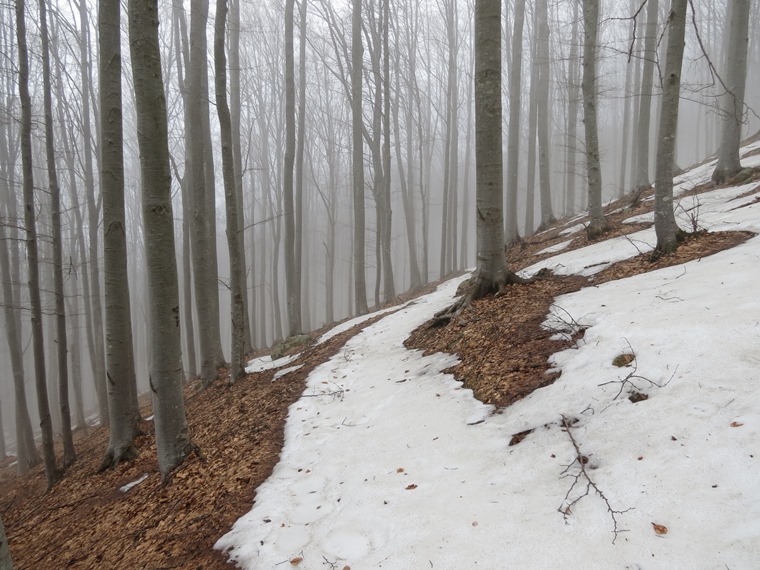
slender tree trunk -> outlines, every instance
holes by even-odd
[[[233,383],[245,375],[245,342],[243,293],[241,289],[241,271],[239,253],[238,236],[242,233],[237,226],[238,222],[235,181],[231,119],[227,99],[226,62],[225,46],[226,0],[217,0],[216,8],[214,46],[215,78],[215,92],[222,142],[222,164],[224,181],[228,248],[230,260],[231,324],[231,344],[230,383]]]
[[[124,192],[123,127],[122,114],[120,0],[100,0],[98,18],[100,56],[99,61],[101,128],[102,135],[101,182],[103,205],[104,280],[105,287],[107,380],[111,426],[109,443],[101,464],[101,469],[113,467],[122,461],[128,461],[138,456],[134,440],[140,432],[139,425],[140,416],[136,389],[128,273]]]
[[[49,39],[47,20],[47,9],[45,0],[39,0],[41,45],[42,49],[43,79],[43,94],[46,160],[52,212],[52,227],[53,269],[56,322],[56,345],[58,384],[58,401],[60,408],[61,429],[64,450],[63,467],[68,468],[76,459],[71,426],[68,385],[69,381],[68,368],[68,345],[66,325],[66,313],[64,293],[60,187],[58,181],[54,143],[54,136],[52,106],[52,88]]]
[[[382,230],[384,281],[384,299],[386,303],[394,299],[396,295],[391,246],[392,238],[391,174],[391,134],[390,130],[391,110],[391,87],[389,42],[390,0],[383,0],[382,36],[383,48],[383,83],[384,89],[383,106],[383,186],[381,190],[383,201],[383,218]]]
[[[644,52],[644,58],[638,127],[637,132],[637,168],[635,194],[634,198],[637,200],[641,193],[651,186],[649,174],[649,144],[653,82],[654,66],[657,55],[656,49],[658,10],[659,0],[648,0],[647,9],[647,24],[645,29]]]
[[[364,199],[364,180],[362,95],[362,77],[363,55],[361,21],[361,0],[353,0],[352,9],[351,77],[352,133],[352,150],[354,234],[353,246],[355,302],[355,310],[357,314],[364,314],[368,312],[366,296],[365,265],[365,222]]]
[[[232,138],[232,147],[237,211],[238,243],[239,249],[240,285],[243,301],[243,323],[245,343],[245,354],[250,353],[253,346],[253,330],[251,326],[247,296],[248,287],[245,239],[245,225],[243,189],[244,180],[243,173],[241,135],[241,130],[240,39],[240,0],[231,0],[229,7],[229,65],[230,87],[230,107]]]
[[[19,64],[18,73],[19,96],[21,107],[21,148],[23,183],[23,194],[27,248],[29,291],[31,310],[31,323],[38,408],[42,438],[43,460],[48,489],[52,487],[60,478],[60,474],[56,467],[52,425],[47,392],[40,292],[38,246],[34,192],[31,134],[32,126],[31,99],[28,87],[29,81],[28,51],[26,38],[25,7],[25,0],[16,0],[16,26]]]
[[[624,99],[625,98],[623,113],[623,124],[621,136],[622,146],[620,162],[620,173],[618,192],[618,198],[622,197],[625,193],[627,186],[626,180],[627,170],[627,162],[629,151],[629,147],[631,116],[631,104],[633,96],[632,90],[633,74],[633,63],[630,57],[628,59],[626,67]],[[635,40],[634,33],[635,31],[633,19],[631,25],[631,41]],[[631,12],[635,12],[637,5],[635,0],[631,0]]]
[[[534,219],[535,213],[535,187],[536,153],[537,115],[537,96],[538,72],[539,66],[535,64],[537,53],[537,41],[534,37],[532,52],[532,61],[531,78],[529,90],[528,140],[527,175],[526,185],[527,189],[526,194],[526,214],[524,231],[525,235],[530,235],[534,233],[535,227]],[[534,30],[536,20],[534,11]]]
[[[295,295],[298,305],[301,328],[304,328],[303,323],[309,312],[301,304],[306,302],[303,292],[304,286],[309,280],[304,278],[306,271],[303,262],[303,239],[304,217],[303,213],[304,155],[306,128],[306,56],[307,8],[308,0],[301,0],[299,57],[298,115],[297,130],[297,141],[295,159],[295,201],[294,210],[295,220],[294,243],[294,255],[296,275],[295,282]],[[308,325],[305,330],[309,330]]]
[[[517,201],[519,174],[519,155],[522,76],[522,50],[525,9],[525,0],[517,0],[514,9],[514,31],[512,37],[512,62],[510,72],[509,101],[508,154],[507,180],[506,223],[505,239],[508,245],[513,243],[519,239],[517,211]]]
[[[89,18],[86,1],[79,0],[80,30],[80,69],[82,85],[82,134],[84,145],[84,177],[88,217],[89,269],[89,298],[85,300],[90,306],[93,335],[92,352],[95,385],[98,399],[101,425],[108,426],[110,421],[109,416],[107,389],[101,287],[99,233],[100,221],[99,208],[99,198],[96,194],[94,175],[92,140],[90,117],[91,85],[90,77]],[[74,204],[75,210],[79,208]]]
[[[555,220],[551,202],[550,165],[549,114],[549,95],[550,73],[549,48],[549,31],[547,7],[547,0],[537,0],[536,4],[538,29],[537,34],[537,52],[538,82],[537,98],[538,114],[539,173],[541,213],[541,229]]]
[[[682,62],[684,49],[685,24],[688,0],[672,0],[670,14],[668,19],[669,29],[665,70],[662,110],[659,130],[657,150],[655,194],[655,230],[657,238],[656,252],[669,253],[677,248],[677,233],[678,227],[675,220],[673,206],[673,179],[674,151],[678,122]]]
[[[301,330],[301,319],[300,298],[297,298],[297,288],[296,281],[301,279],[295,265],[295,218],[294,195],[294,174],[296,122],[295,109],[294,29],[294,6],[295,0],[285,0],[285,116],[286,126],[283,184],[285,228],[285,263],[286,291],[288,322],[288,336],[299,334]]]
[[[157,451],[160,471],[165,479],[181,463],[192,448],[186,422],[182,386],[181,339],[179,321],[179,300],[173,227],[166,107],[162,82],[158,30],[159,20],[156,0],[129,0],[128,6],[130,47],[137,116],[137,129],[142,179],[143,215],[146,249],[147,279],[150,292],[149,315],[149,331],[154,348],[150,370],[150,381],[153,398]]]
[[[568,106],[566,150],[567,154],[566,161],[567,179],[565,215],[572,215],[577,211],[576,198],[577,137],[579,89],[578,80],[578,38],[579,2],[573,2],[573,18],[571,38],[568,87]]]
[[[188,69],[188,94],[189,120],[185,125],[189,147],[187,149],[185,177],[188,182],[191,196],[193,241],[192,245],[195,300],[199,326],[198,330],[200,353],[200,374],[202,383],[208,387],[216,378],[216,355],[213,323],[214,315],[212,297],[218,297],[216,282],[212,268],[212,258],[217,253],[212,249],[210,219],[216,212],[207,208],[207,193],[213,192],[213,185],[207,188],[206,168],[207,164],[204,153],[203,108],[202,98],[208,93],[203,91],[203,77],[207,53],[206,28],[208,17],[208,0],[191,0],[190,47],[190,65]],[[218,322],[218,311],[215,318]]]
[[[584,113],[586,157],[588,187],[589,221],[587,232],[589,239],[594,239],[604,232],[606,228],[606,224],[602,209],[602,178],[599,153],[599,145],[597,125],[597,116],[596,57],[598,38],[599,12],[599,0],[583,0],[584,20],[584,41],[583,80],[582,84]]]

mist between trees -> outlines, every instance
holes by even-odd
[[[138,392],[176,400],[182,380],[214,381],[217,367],[232,358],[232,380],[239,376],[244,353],[392,301],[400,294],[476,264],[475,0],[300,0],[218,3],[129,0],[123,13],[118,1],[18,0],[0,7],[0,261],[4,328],[0,332],[1,457],[18,454],[20,473],[38,460],[33,437],[67,433],[66,425],[110,423],[114,434],[103,466],[131,457]],[[726,121],[743,136],[760,127],[760,9],[748,0],[695,0],[686,6],[667,0],[506,0],[501,4],[502,140],[505,236],[509,243],[556,219],[588,210],[589,185],[600,188],[600,201],[590,204],[592,217],[609,200],[649,187],[655,178],[658,127],[665,112],[666,54],[674,10],[685,10],[685,39],[673,167],[687,166],[726,148],[737,135],[726,131]],[[175,456],[159,459],[165,474],[192,448],[183,417],[161,417],[171,425]],[[27,248],[31,223],[37,231],[36,254]],[[720,156],[731,174],[734,158]],[[116,397],[131,403],[125,408],[113,405]],[[168,370],[181,353],[182,367]],[[41,389],[50,403],[38,402]]]

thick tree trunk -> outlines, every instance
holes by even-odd
[[[138,456],[133,440],[140,433],[139,424],[140,417],[135,379],[127,255],[124,190],[123,135],[122,110],[120,4],[119,0],[100,0],[98,19],[100,58],[99,62],[101,126],[102,132],[101,186],[103,197],[103,229],[106,326],[106,360],[111,427],[108,447],[101,464],[101,469],[109,468]]]
[[[730,18],[727,24],[729,31],[727,35],[728,40],[726,64],[724,79],[726,91],[721,100],[721,137],[717,164],[712,176],[713,181],[719,184],[727,181],[742,170],[740,159],[740,143],[744,112],[744,99],[746,83],[749,35],[750,0],[730,0]]]
[[[682,62],[684,50],[685,25],[688,0],[672,0],[669,20],[669,29],[663,89],[663,99],[657,149],[655,192],[655,229],[657,237],[656,251],[660,253],[670,253],[677,248],[677,233],[678,227],[675,220],[673,206],[673,178],[674,152],[678,121]]]
[[[150,381],[153,397],[157,452],[160,471],[165,479],[181,463],[192,448],[186,422],[182,386],[181,339],[179,321],[179,300],[173,227],[166,108],[161,75],[160,51],[158,37],[158,8],[155,0],[130,0],[128,5],[129,21],[129,37],[137,116],[137,128],[142,178],[143,216],[146,247],[147,279],[150,292],[149,315],[149,331],[154,348],[150,371]]]
[[[2,519],[0,517],[0,570],[13,570],[13,564],[7,538]]]

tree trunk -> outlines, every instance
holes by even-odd
[[[525,0],[517,0],[514,9],[514,31],[512,37],[512,62],[510,72],[509,99],[508,155],[507,178],[506,225],[505,239],[508,245],[513,243],[519,239],[517,211],[517,199],[519,175],[519,152],[522,76],[522,50],[525,9]]]
[[[102,136],[101,183],[103,199],[103,225],[107,380],[111,426],[109,443],[101,464],[101,469],[113,467],[122,461],[128,461],[138,456],[134,440],[140,432],[139,425],[140,416],[136,389],[128,273],[124,192],[123,133],[122,110],[120,0],[100,0],[98,19],[100,57],[99,62],[101,127]]]
[[[0,518],[0,570],[13,570],[13,564],[7,537],[3,523],[2,518]]]
[[[657,34],[658,6],[659,0],[648,0],[647,9],[647,23],[645,28],[644,53],[644,60],[637,132],[637,164],[635,194],[635,200],[645,190],[651,186],[649,174],[649,144],[653,83],[654,65],[657,57],[656,46]]]
[[[536,155],[537,113],[537,99],[538,71],[539,67],[536,63],[537,53],[537,41],[534,36],[532,50],[532,56],[531,77],[529,91],[528,140],[528,146],[526,192],[526,212],[524,234],[529,235],[534,234],[535,226],[534,218],[535,216],[535,187]],[[534,30],[536,21],[535,15],[536,11],[534,9]]]
[[[231,342],[230,383],[234,383],[245,375],[245,341],[243,292],[241,290],[241,273],[238,238],[241,233],[237,225],[238,219],[236,198],[237,194],[234,168],[231,120],[227,97],[225,38],[225,28],[227,7],[226,0],[217,0],[216,8],[214,46],[215,78],[215,93],[222,143],[222,165],[224,182],[228,248],[230,260],[231,328]]]
[[[362,77],[363,55],[361,21],[361,0],[353,0],[352,5],[351,81],[352,131],[353,212],[354,216],[353,249],[355,301],[355,310],[357,314],[364,314],[368,312],[365,275],[365,222],[364,199],[364,180],[362,95]]]
[[[38,249],[32,156],[31,132],[32,128],[31,100],[28,87],[29,83],[28,49],[27,49],[24,0],[16,0],[16,26],[19,64],[18,71],[19,98],[21,105],[21,135],[20,139],[22,163],[23,189],[28,267],[29,293],[31,308],[31,324],[38,409],[42,436],[42,450],[48,490],[59,480],[60,474],[56,468],[52,425],[47,391],[40,291]]]
[[[212,268],[212,258],[217,253],[212,249],[210,219],[216,212],[207,208],[207,194],[213,191],[213,186],[207,188],[206,173],[206,160],[204,155],[203,98],[208,95],[203,89],[203,78],[207,53],[206,28],[208,17],[208,0],[191,0],[190,48],[190,64],[188,71],[189,122],[185,125],[190,148],[187,149],[185,177],[188,181],[191,196],[193,241],[192,245],[195,300],[199,326],[198,330],[200,353],[200,376],[204,386],[210,385],[216,377],[216,355],[213,323],[214,317],[212,297],[217,297],[217,287]]]
[[[744,100],[747,71],[747,58],[749,38],[750,0],[730,0],[730,20],[726,22],[729,28],[726,64],[724,80],[726,92],[721,99],[721,137],[717,164],[711,179],[718,184],[726,182],[742,170],[740,159],[740,148],[741,134],[744,115]]]
[[[288,317],[288,337],[301,333],[301,321],[300,298],[297,298],[296,281],[301,279],[295,265],[295,219],[294,196],[295,127],[296,118],[295,113],[295,81],[294,58],[294,6],[295,0],[285,0],[285,113],[286,129],[283,182],[283,188],[285,232],[284,246],[285,250],[286,301]]]
[[[166,109],[161,73],[160,51],[158,37],[158,9],[156,0],[128,0],[129,36],[137,116],[137,129],[142,179],[143,214],[146,250],[147,280],[150,292],[149,313],[149,331],[154,348],[150,371],[150,381],[153,399],[157,451],[160,470],[164,479],[181,463],[192,448],[186,422],[182,386],[181,339],[179,321],[179,302],[173,226]]]
[[[584,41],[583,80],[582,84],[585,132],[585,146],[588,186],[589,222],[587,233],[589,239],[594,239],[604,232],[606,228],[606,224],[602,209],[602,178],[600,162],[597,123],[597,116],[596,57],[598,38],[599,12],[599,0],[583,0],[584,22]]]
[[[537,34],[537,46],[538,88],[537,96],[538,116],[539,172],[541,215],[541,228],[545,228],[555,219],[551,202],[549,118],[549,95],[550,73],[549,48],[549,32],[547,4],[547,0],[537,0],[536,8],[538,29]]]
[[[578,103],[579,99],[578,70],[578,12],[579,2],[573,2],[573,19],[571,39],[568,86],[568,106],[566,148],[567,155],[566,159],[567,179],[565,215],[572,215],[577,211],[576,200],[577,133],[578,121]]]
[[[473,296],[478,299],[498,289],[506,278],[506,265],[504,253],[504,229],[502,213],[503,193],[502,150],[501,62],[500,0],[475,0],[475,76],[476,166],[476,180],[477,240],[478,262]]]
[[[633,65],[632,58],[628,57],[626,68],[624,98],[625,98],[623,114],[623,124],[621,136],[622,146],[620,157],[620,173],[618,193],[618,197],[622,197],[625,194],[627,186],[626,181],[629,147],[631,116],[631,104],[633,96],[632,90],[633,74]],[[631,26],[631,41],[635,41],[635,23],[632,19]],[[637,5],[635,0],[631,0],[631,13],[635,12]]]
[[[294,256],[296,272],[295,287],[295,295],[298,305],[301,329],[304,329],[304,319],[308,319],[308,312],[305,306],[300,305],[306,302],[303,291],[305,285],[310,281],[304,277],[306,272],[303,262],[303,246],[304,220],[303,211],[304,155],[306,131],[306,66],[307,0],[301,0],[299,58],[299,70],[297,140],[295,160],[295,200],[294,209],[295,221],[294,244]],[[311,329],[307,324],[305,331]]]
[[[669,29],[663,89],[662,110],[658,136],[655,190],[655,228],[657,239],[656,251],[660,253],[670,253],[677,248],[677,233],[678,227],[675,220],[673,208],[673,179],[674,151],[677,132],[680,91],[680,82],[684,47],[685,25],[688,0],[672,0],[669,20]]]
[[[391,116],[391,87],[389,42],[390,0],[383,0],[382,36],[383,46],[383,83],[384,89],[383,106],[383,188],[381,189],[383,201],[383,222],[382,226],[383,238],[384,300],[387,303],[393,300],[396,295],[391,249],[392,233],[391,180],[390,120]]]
[[[64,450],[63,465],[64,469],[74,463],[76,456],[71,428],[70,408],[69,404],[68,345],[66,325],[66,314],[63,277],[63,266],[60,188],[58,181],[54,143],[54,136],[52,106],[52,87],[50,57],[50,42],[47,23],[47,9],[45,0],[39,0],[40,26],[43,72],[43,95],[46,159],[51,205],[54,291],[56,323],[56,345],[58,384],[58,403],[60,407],[61,430]]]

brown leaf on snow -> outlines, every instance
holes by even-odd
[[[666,526],[662,525],[652,522],[652,525],[656,534],[659,535],[664,535],[668,533],[668,529]]]
[[[400,468],[397,468],[396,472],[399,473],[399,474],[404,472],[404,468],[402,467],[398,467]]]
[[[303,560],[303,558],[301,557],[296,557],[292,559],[291,558],[290,563],[291,565],[296,566],[300,564]]]
[[[413,490],[417,488],[417,485],[415,484],[410,484],[404,489],[409,490]]]
[[[342,570],[351,570],[350,566],[346,565],[347,566],[344,566]]]
[[[745,424],[736,421],[732,421],[730,425],[732,427],[740,427],[744,425]]]

